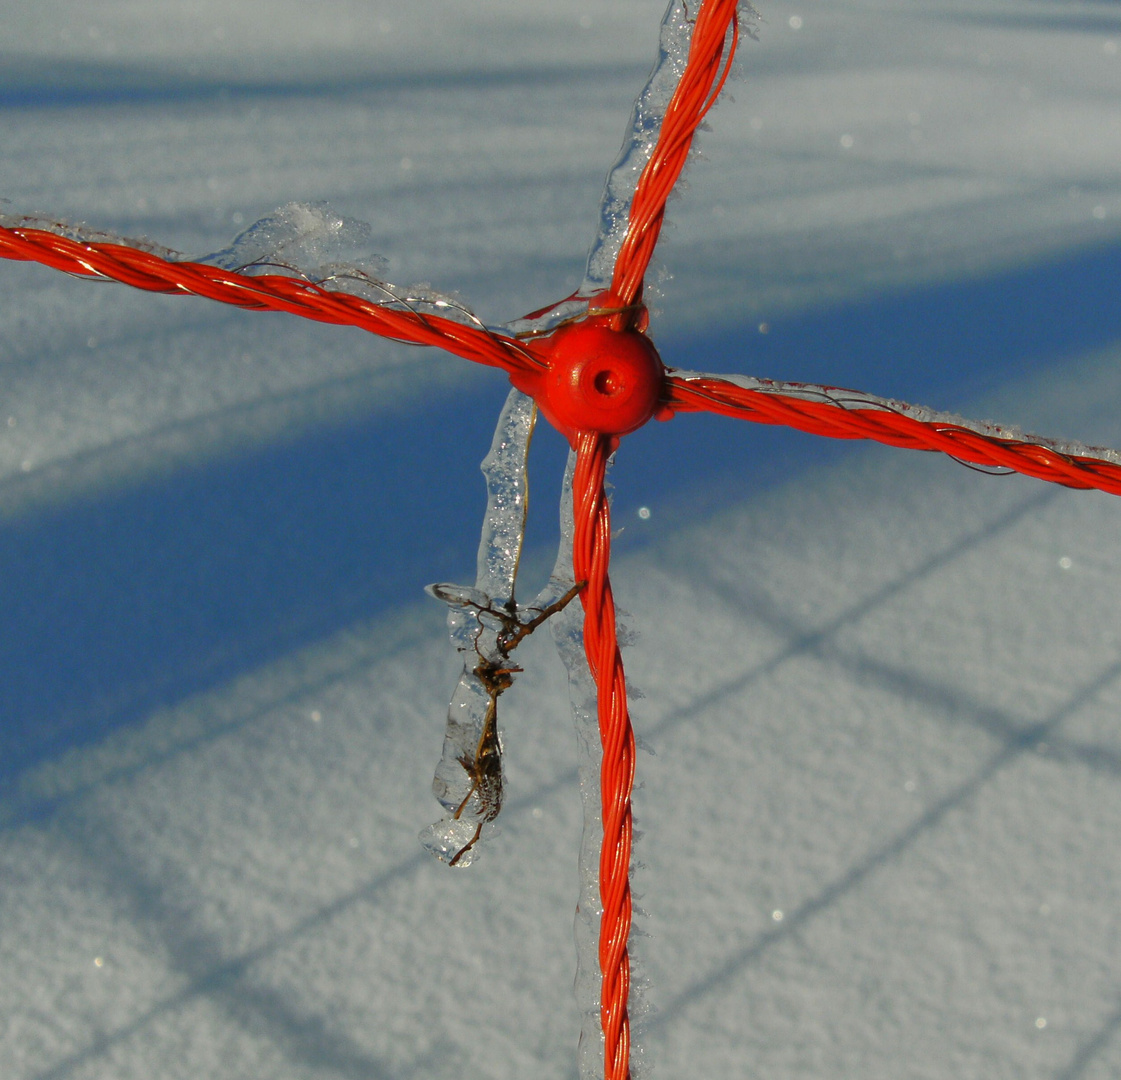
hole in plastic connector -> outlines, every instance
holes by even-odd
[[[597,392],[602,395],[607,396],[613,396],[618,392],[620,388],[614,372],[609,370],[605,370],[597,373],[594,379],[594,385]]]

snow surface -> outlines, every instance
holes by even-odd
[[[13,1080],[573,1078],[579,1020],[571,988],[581,806],[564,674],[544,634],[518,648],[524,672],[503,699],[508,791],[499,836],[458,874],[421,851],[415,836],[438,812],[429,788],[459,667],[425,583],[470,578],[485,490],[477,469],[506,390],[495,373],[344,330],[84,282],[28,265],[0,263],[0,1077]],[[629,436],[617,464],[615,590],[641,640],[625,652],[642,742],[638,804],[645,1060],[663,1077],[1102,1080],[1121,1074],[1121,631],[1121,504],[1106,496],[981,475],[944,460],[687,417]],[[1107,0],[811,0],[761,4],[761,41],[745,43],[733,97],[716,108],[659,254],[667,272],[653,332],[673,366],[840,385],[1093,445],[1121,446],[1121,10]],[[0,10],[0,213],[47,213],[201,255],[282,205],[321,202],[365,222],[393,281],[429,281],[495,324],[566,296],[581,280],[603,183],[655,50],[661,3],[240,0],[176,5],[41,0]],[[543,431],[533,476],[528,596],[549,571],[563,448]]]

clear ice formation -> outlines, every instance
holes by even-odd
[[[366,223],[340,215],[324,203],[305,204],[293,202],[252,224],[235,238],[229,247],[198,260],[225,269],[242,272],[254,269],[268,270],[272,268],[288,269],[310,278],[317,277],[323,268],[335,265],[344,265],[378,276],[385,273],[388,264],[381,256],[371,255],[372,228]]]
[[[627,132],[619,156],[609,172],[601,202],[599,230],[590,251],[584,281],[578,292],[578,296],[592,296],[607,288],[612,278],[616,261],[628,228],[630,208],[640,176],[656,145],[670,101],[688,62],[697,8],[696,0],[671,0],[660,27],[659,54],[646,84],[635,102]],[[753,37],[759,16],[748,2],[738,6],[739,25],[745,33]]]
[[[480,325],[476,316],[454,298],[420,285],[397,286],[383,279],[389,265],[384,258],[371,252],[372,228],[368,223],[341,215],[325,203],[292,203],[247,227],[226,249],[194,260],[244,274],[286,272],[315,284],[358,295],[379,305],[432,313],[473,325]]]
[[[519,607],[515,600],[515,583],[523,544],[528,503],[526,460],[536,415],[533,399],[512,389],[500,417],[490,452],[482,463],[488,494],[474,586],[430,585],[429,594],[449,605],[448,623],[451,642],[463,658],[463,669],[449,707],[443,751],[433,782],[433,794],[448,813],[442,820],[420,832],[422,846],[450,865],[464,867],[472,863],[478,843],[494,833],[493,822],[501,810],[503,794],[502,746],[497,714],[498,700],[519,670],[509,656],[526,636],[566,607],[578,592],[572,582],[571,560],[528,607]]]
[[[584,281],[579,295],[592,295],[606,289],[610,283],[617,257],[627,230],[631,203],[642,171],[653,152],[668,105],[687,63],[693,27],[689,6],[684,0],[672,0],[661,24],[659,54],[647,83],[635,103],[628,130],[618,158],[608,174],[602,199],[599,230],[590,252]]]

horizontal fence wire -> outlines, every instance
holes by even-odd
[[[687,379],[669,375],[663,401],[671,412],[706,412],[761,423],[791,427],[815,435],[840,439],[864,439],[899,448],[940,452],[967,464],[1004,469],[1072,488],[1099,490],[1121,496],[1121,465],[1110,459],[1115,452],[1102,451],[1110,457],[1067,453],[1039,441],[984,432],[943,418],[921,419],[875,398],[862,408],[859,397],[847,391],[842,401],[824,395],[816,398],[769,388],[747,388],[713,375]]]
[[[276,274],[249,274],[191,261],[175,261],[124,244],[84,242],[41,229],[0,227],[0,257],[37,262],[74,275],[110,279],[149,292],[193,295],[252,310],[285,312],[320,322],[357,327],[377,335],[410,344],[436,346],[462,358],[512,373],[540,371],[544,365],[517,341],[479,324],[473,326],[427,311],[419,311],[389,294],[383,303],[337,289],[330,289],[301,277]]]

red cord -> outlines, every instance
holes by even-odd
[[[741,387],[715,376],[685,379],[667,375],[663,404],[674,412],[703,411],[761,423],[789,426],[819,436],[847,439],[866,439],[897,447],[941,452],[959,460],[976,465],[1006,468],[1028,476],[1074,488],[1100,490],[1121,496],[1121,466],[1103,458],[1066,454],[1038,443],[982,433],[948,421],[926,421],[882,407],[859,408],[827,400],[807,399],[775,391]]]
[[[617,328],[622,329],[641,299],[644,278],[664,221],[665,205],[687,160],[696,129],[715,102],[727,78],[738,40],[737,0],[710,0],[702,3],[696,17],[686,68],[671,98],[652,154],[640,176],[628,214],[628,228],[615,264],[609,299],[604,305],[623,308]]]
[[[0,257],[37,262],[76,275],[107,278],[150,292],[191,294],[249,309],[287,312],[320,322],[354,326],[388,338],[413,344],[437,346],[468,360],[504,369],[508,374],[540,373],[544,366],[517,341],[479,326],[467,325],[438,315],[411,310],[404,302],[391,300],[384,305],[350,293],[328,289],[298,277],[275,274],[250,275],[190,261],[170,261],[153,254],[120,244],[79,242],[44,230],[0,227]]]
[[[616,443],[612,437],[583,431],[576,436],[577,459],[573,480],[574,517],[573,566],[576,581],[588,582],[580,595],[584,610],[584,649],[597,690],[597,714],[602,745],[601,792],[603,835],[600,857],[599,882],[602,909],[599,944],[599,961],[602,978],[601,1021],[605,1039],[604,1080],[629,1080],[630,1034],[629,1014],[630,968],[627,946],[633,914],[629,876],[632,846],[632,797],[635,767],[635,740],[628,709],[624,673],[617,638],[614,600],[608,575],[611,537],[610,511],[604,485],[607,461]]]

